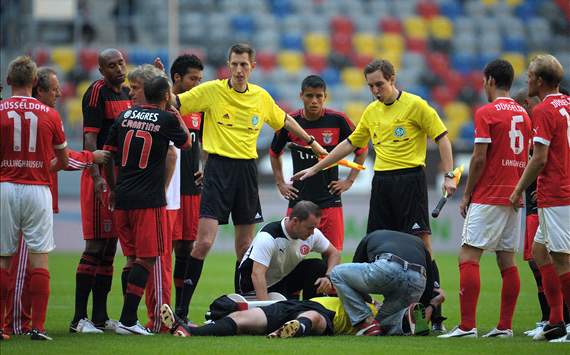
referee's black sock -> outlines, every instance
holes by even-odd
[[[188,258],[185,256],[180,256],[176,255],[175,260],[173,274],[173,279],[175,287],[175,305],[177,306],[181,302],[181,298],[184,281],[184,279]]]
[[[233,319],[229,317],[225,317],[221,319],[209,324],[203,326],[197,327],[190,327],[184,328],[193,336],[232,336],[237,334],[237,325]]]
[[[446,318],[442,316],[442,308],[441,304],[436,307],[435,306],[432,315],[432,323],[439,324],[437,323],[442,323]],[[434,288],[439,288],[441,287],[440,280],[440,276],[438,268],[436,261],[432,259],[432,264],[434,271],[435,282],[434,283]]]
[[[149,270],[143,265],[135,262],[129,274],[128,283],[120,319],[120,322],[124,325],[129,327],[135,325],[137,321],[137,312],[140,301],[145,289],[146,284],[150,270]]]
[[[240,288],[239,285],[239,266],[241,262],[240,260],[237,260],[235,265],[234,276],[234,291],[235,293],[239,293]]]
[[[301,326],[300,328],[295,335],[296,337],[301,336],[306,336],[310,334],[312,327],[312,322],[309,318],[305,317],[300,317],[296,319],[300,322]]]
[[[188,259],[185,275],[183,283],[183,288],[181,294],[181,299],[180,303],[176,307],[176,315],[181,318],[187,319],[189,307],[193,294],[196,288],[198,282],[200,278],[204,262],[204,260],[200,260],[190,256]]]
[[[87,310],[88,299],[94,284],[97,267],[99,263],[98,257],[96,253],[83,252],[76,271],[75,307],[75,313],[72,322],[74,324],[80,320],[88,317]]]

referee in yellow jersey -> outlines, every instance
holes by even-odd
[[[235,44],[228,50],[228,64],[231,76],[229,79],[209,81],[177,96],[180,113],[184,115],[193,112],[204,112],[203,135],[203,150],[208,153],[208,159],[205,167],[197,237],[187,265],[181,300],[176,306],[176,312],[179,317],[186,319],[191,298],[200,277],[204,261],[216,237],[219,224],[227,224],[230,214],[235,227],[235,247],[237,260],[241,260],[252,240],[255,224],[263,221],[258,192],[256,160],[258,156],[256,147],[257,139],[265,122],[276,131],[283,127],[304,141],[318,154],[328,154],[315,139],[304,131],[294,119],[283,111],[263,88],[248,82],[248,78],[255,67],[255,50],[247,44]]]
[[[370,200],[367,233],[384,228],[420,236],[431,253],[427,184],[424,170],[426,153],[427,137],[435,141],[438,145],[442,166],[445,172],[443,188],[450,196],[457,190],[453,172],[453,161],[451,144],[447,135],[447,130],[437,113],[426,101],[415,95],[397,89],[395,85],[396,75],[393,65],[388,60],[375,60],[366,66],[364,74],[371,92],[377,100],[368,105],[353,133],[333,150],[322,160],[313,166],[294,175],[293,179],[304,180],[341,159],[355,150],[366,146],[371,139],[377,157],[374,166],[375,174],[373,179]],[[436,316],[434,320],[435,328],[442,327]],[[439,274],[436,278],[439,284]]]

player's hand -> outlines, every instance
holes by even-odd
[[[93,163],[96,164],[105,164],[107,163],[111,156],[111,152],[104,150],[96,150],[92,152],[93,154]]]
[[[281,183],[277,183],[277,187],[279,191],[284,198],[288,200],[293,200],[297,199],[298,195],[298,189],[297,189],[291,184]]]
[[[468,209],[471,201],[471,197],[469,196],[464,195],[460,203],[460,213],[463,218],[465,218],[467,214]]]
[[[344,192],[350,189],[354,181],[350,180],[346,179],[347,180],[339,180],[333,181],[328,185],[329,191],[329,193],[339,195]]]
[[[442,191],[444,194],[447,193],[447,197],[451,197],[455,192],[457,189],[457,184],[455,179],[445,178],[442,186]]]
[[[321,158],[329,154],[328,153],[316,140],[311,144],[311,148],[316,155]]]
[[[108,207],[110,211],[114,211],[115,207],[115,193],[112,189],[109,194]]]
[[[521,207],[520,202],[522,193],[518,191],[515,189],[512,193],[509,198],[509,200],[512,206],[515,210],[516,211]]]
[[[162,71],[164,71],[164,65],[159,57],[156,57],[153,63],[154,66],[158,69]]]
[[[315,175],[318,172],[311,168],[307,168],[309,169],[302,170],[292,176],[291,179],[293,181],[302,181],[310,177]]]
[[[202,186],[203,182],[203,172],[199,170],[195,174],[194,172],[195,184],[197,186]]]
[[[332,284],[329,278],[327,277],[320,277],[322,278],[318,278],[313,285],[317,286],[316,292],[319,293],[327,294],[331,293],[334,289]]]
[[[107,192],[108,188],[106,181],[99,175],[100,176],[93,177],[94,189],[95,194],[96,198],[99,202],[104,204],[103,195],[104,192]]]

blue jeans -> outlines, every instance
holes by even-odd
[[[365,300],[367,294],[380,294],[384,295],[384,301],[379,311],[377,318],[381,320],[383,328],[390,328],[395,326],[401,329],[401,323],[405,309],[412,303],[418,302],[425,289],[426,278],[417,271],[406,269],[401,265],[393,261],[389,261],[384,258],[379,258],[373,263],[350,263],[337,265],[332,271],[331,280],[353,326],[373,315]],[[402,317],[390,317],[402,313]]]

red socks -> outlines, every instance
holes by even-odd
[[[471,330],[476,327],[476,311],[477,303],[480,291],[480,277],[479,264],[475,262],[465,262],[459,264],[460,276],[460,301],[461,319],[460,328],[465,331]]]
[[[502,279],[501,306],[500,309],[500,318],[497,329],[501,330],[512,329],[512,321],[517,299],[520,291],[520,280],[518,270],[516,266],[514,266],[501,271]]]
[[[567,306],[570,305],[570,272],[568,272],[560,276],[560,282],[563,295],[565,302]]]
[[[32,306],[32,327],[37,329],[43,333],[45,330],[45,322],[50,291],[50,275],[48,269],[39,268],[35,268],[30,271],[31,277],[30,295]]]
[[[8,269],[0,268],[0,325],[4,326],[3,325],[5,317],[5,309],[7,308],[9,288],[12,283],[9,276]]]
[[[548,264],[540,267],[539,268],[542,278],[542,284],[546,298],[550,307],[550,311],[549,324],[556,324],[562,322],[563,318],[563,305],[560,281],[553,264]]]

